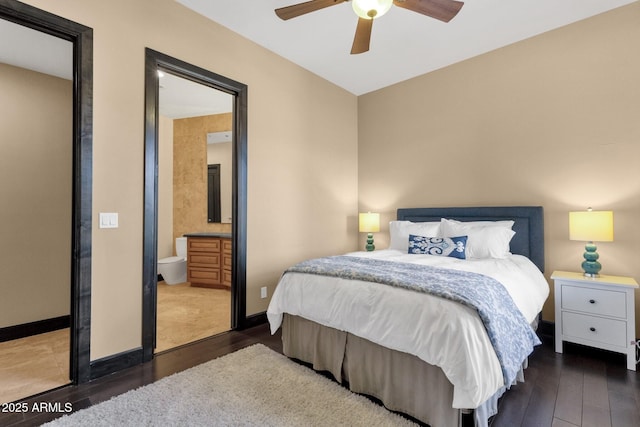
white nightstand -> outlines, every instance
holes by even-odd
[[[636,371],[635,347],[635,306],[634,291],[639,286],[633,278],[602,275],[596,278],[585,277],[582,273],[556,271],[550,276],[554,280],[555,296],[555,352],[562,353],[563,341],[567,341],[626,354],[627,358],[627,369]]]

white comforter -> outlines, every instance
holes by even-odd
[[[453,408],[476,408],[504,386],[501,368],[480,318],[472,309],[452,301],[395,287],[360,281],[297,273],[288,273],[283,276],[274,293],[267,311],[272,333],[276,333],[282,322],[283,313],[300,316],[326,326],[351,333],[388,348],[412,354],[429,363],[440,367],[454,386]],[[484,259],[460,260],[453,258],[424,255],[407,254],[394,250],[382,250],[373,252],[355,252],[347,255],[374,258],[470,271],[493,277],[503,284],[526,319],[531,323],[540,311],[549,293],[548,284],[536,266],[523,256],[512,255],[505,259]]]

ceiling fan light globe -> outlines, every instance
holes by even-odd
[[[352,6],[354,11],[360,18],[369,19],[378,18],[385,14],[391,7],[393,3],[393,0],[352,0]]]

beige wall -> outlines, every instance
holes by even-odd
[[[231,232],[231,223],[207,223],[207,205],[208,189],[207,172],[208,156],[207,133],[224,131],[232,129],[232,113],[219,114],[194,117],[174,120],[174,152],[173,185],[174,189],[173,200],[173,238],[189,233],[200,232]],[[231,182],[227,182],[230,189]],[[229,161],[226,166],[231,166]],[[225,193],[231,197],[229,192]]]
[[[94,29],[94,100],[92,292],[91,355],[93,360],[141,346],[143,180],[144,48],[148,47],[248,85],[248,205],[247,314],[254,314],[266,310],[268,299],[259,299],[261,286],[268,286],[270,296],[282,271],[291,263],[310,257],[354,250],[357,238],[353,221],[348,219],[357,212],[357,100],[355,96],[170,0],[116,0],[108,2],[93,0],[26,0],[27,3],[88,26]],[[119,229],[97,229],[97,214],[101,212],[119,212]]]
[[[0,301],[0,328],[69,315],[71,241],[72,187],[72,82],[59,78],[0,63]]]
[[[394,218],[398,207],[440,206],[543,205],[545,212],[546,276],[556,269],[579,271],[584,243],[568,241],[568,211],[588,208],[614,210],[615,242],[598,244],[604,274],[633,276],[640,282],[640,228],[637,223],[640,216],[640,27],[640,3],[636,3],[369,94],[359,97],[359,202],[361,210],[381,211],[384,215],[384,222]],[[553,298],[549,298],[543,313],[544,320],[553,320]],[[388,234],[380,233],[375,237],[381,248],[388,243]],[[636,292],[636,306],[640,308],[640,292]]]

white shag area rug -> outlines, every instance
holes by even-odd
[[[172,375],[151,384],[115,397],[107,401],[52,421],[46,426],[270,426],[412,426],[412,422],[379,406],[362,396],[353,393],[334,382],[260,344],[257,344]]]

